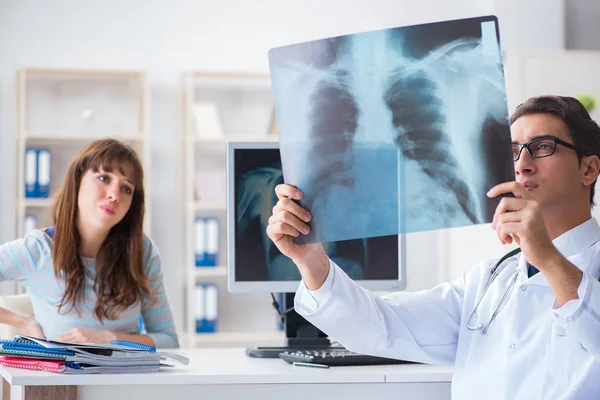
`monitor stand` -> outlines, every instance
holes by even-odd
[[[285,314],[285,322],[284,322],[286,337],[286,346],[262,347],[246,348],[246,356],[257,358],[279,358],[279,354],[285,352],[290,352],[298,350],[313,349],[327,349],[331,348],[331,343],[326,334],[310,323],[292,309]],[[295,293],[284,293],[284,300],[283,311],[293,307]]]

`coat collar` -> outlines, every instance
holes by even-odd
[[[600,226],[595,218],[592,218],[570,230],[553,240],[555,246],[564,257],[568,259],[583,252],[600,240]],[[541,272],[528,279],[530,284],[549,285],[543,273]],[[527,272],[526,261],[521,252],[518,264],[519,265],[520,273],[524,274],[527,280]],[[586,273],[587,265],[582,266],[577,266]]]

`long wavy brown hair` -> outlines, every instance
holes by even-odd
[[[135,185],[131,206],[122,220],[113,227],[99,250],[96,259],[96,275],[93,289],[97,296],[94,312],[99,321],[106,319],[117,319],[122,312],[133,305],[146,299],[157,301],[150,288],[143,264],[143,222],[145,207],[143,180],[143,170],[137,154],[131,147],[113,139],[102,139],[91,142],[79,152],[69,166],[63,185],[55,200],[53,207],[53,221],[55,225],[54,244],[52,252],[54,271],[57,278],[65,280],[65,291],[59,306],[59,312],[63,307],[74,308],[79,312],[78,306],[84,298],[85,278],[84,268],[79,252],[81,245],[81,237],[76,225],[78,212],[78,195],[82,178],[86,172],[90,170],[97,172],[101,169],[105,171],[122,170],[127,166],[134,176],[127,176]]]

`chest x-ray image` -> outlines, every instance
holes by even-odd
[[[269,56],[272,85],[279,131],[280,149],[285,182],[299,188],[306,195],[300,204],[312,213],[311,234],[297,238],[298,243],[337,241],[449,228],[491,222],[499,199],[487,199],[486,192],[494,185],[514,179],[503,67],[499,39],[497,19],[491,16],[395,28],[335,37],[271,49]]]

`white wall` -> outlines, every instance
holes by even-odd
[[[499,17],[500,32],[504,50],[544,50],[561,49],[565,47],[565,0],[494,0],[493,13]]]
[[[572,0],[565,3],[565,45],[567,49],[588,50],[600,50],[600,26],[597,21],[600,20],[600,2],[597,0]]]
[[[168,2],[160,0],[92,0],[20,1],[0,0],[0,161],[1,165],[0,220],[0,243],[13,238],[15,183],[14,102],[14,73],[21,66],[144,69],[148,71],[151,91],[152,179],[152,226],[153,238],[161,250],[167,285],[179,323],[181,318],[180,276],[183,226],[180,220],[180,190],[178,177],[181,128],[179,94],[179,80],[182,72],[189,69],[268,71],[267,52],[270,47],[336,35],[416,23],[489,14],[492,10],[492,0],[457,0],[453,2],[430,0],[416,2],[405,0],[316,0],[294,1],[270,0],[247,1],[239,0],[208,1],[174,0]],[[416,239],[411,251],[413,255],[423,255],[419,262],[431,266],[425,270],[411,269],[409,277],[409,289],[414,290],[430,286],[438,280],[435,251],[420,252],[423,246],[436,243],[434,235],[431,240]]]
[[[564,21],[562,0],[454,0],[422,0],[417,2],[405,0],[257,0],[253,1],[235,0],[208,1],[204,0],[127,0],[88,0],[22,1],[0,0],[0,211],[0,243],[13,238],[15,189],[14,94],[14,73],[21,66],[141,69],[148,71],[151,92],[152,180],[152,237],[161,249],[167,285],[180,324],[181,318],[180,273],[183,261],[182,252],[183,227],[179,210],[180,202],[179,159],[181,130],[179,80],[182,72],[189,69],[268,71],[267,50],[275,46],[336,35],[416,23],[497,13],[500,19],[503,48],[525,50],[541,48],[564,48]],[[501,253],[488,226],[463,229],[449,236],[448,242],[438,243],[438,234],[416,234],[409,247],[408,290],[427,288],[442,279],[451,278],[471,267],[474,260]],[[448,269],[439,272],[436,267],[439,244],[451,261]]]

